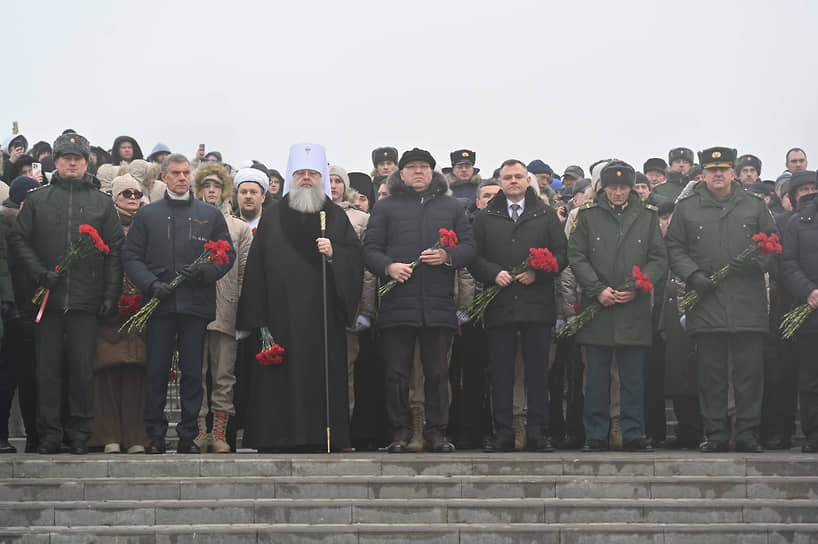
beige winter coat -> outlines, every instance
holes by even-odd
[[[233,267],[221,278],[216,282],[216,294],[217,298],[216,319],[208,324],[207,329],[217,331],[233,337],[235,333],[235,325],[237,309],[243,281],[247,257],[253,237],[250,226],[244,221],[231,215],[229,202],[226,202],[221,206],[236,253],[236,260]]]
[[[123,165],[123,169],[132,175],[141,186],[143,194],[143,201],[149,203],[163,198],[166,190],[166,184],[158,179],[161,166],[139,159],[133,161],[128,165]],[[121,171],[120,175],[125,172]]]

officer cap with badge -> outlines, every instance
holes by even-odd
[[[55,160],[63,155],[76,155],[81,156],[88,160],[90,156],[90,144],[86,138],[76,133],[68,133],[60,135],[55,141],[53,147],[53,153]]]
[[[601,187],[616,184],[625,185],[633,188],[635,183],[635,171],[633,167],[621,160],[613,159],[603,169],[601,173],[600,180]]]
[[[460,149],[450,153],[450,159],[452,168],[459,165],[466,164],[474,167],[476,160],[476,152],[466,149]],[[474,174],[479,173],[479,168],[475,168]]]
[[[716,168],[733,168],[736,160],[737,153],[736,149],[724,147],[711,147],[698,153],[700,164],[703,169]]]
[[[695,161],[694,160],[694,154],[692,150],[688,148],[682,147],[678,147],[670,150],[668,156],[668,163],[672,164],[674,160],[679,160],[677,159],[685,160],[692,165]]]
[[[387,161],[391,161],[397,164],[398,162],[398,150],[393,147],[380,147],[373,150],[372,154],[372,158],[373,166],[377,167],[379,163]]]
[[[746,154],[739,157],[736,161],[735,169],[739,174],[744,167],[754,167],[758,175],[762,174],[761,173],[761,168],[762,164],[759,158],[751,154]]]

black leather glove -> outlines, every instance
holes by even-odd
[[[98,317],[103,318],[109,318],[114,316],[118,311],[118,306],[115,300],[109,299],[104,299],[100,306],[98,310]]]
[[[716,288],[716,284],[702,271],[695,271],[687,280],[687,285],[699,293],[699,295],[703,295],[712,291]]]
[[[756,273],[760,273],[760,267],[757,261],[751,258],[746,260],[742,260],[737,257],[733,257],[729,263],[729,267],[732,272],[738,275],[750,275]]]
[[[193,265],[188,264],[184,266],[179,274],[185,278],[185,282],[192,286],[196,286],[201,284],[204,278],[204,271],[198,267]]]
[[[39,284],[47,289],[53,289],[63,277],[64,273],[52,270],[48,270],[40,273],[39,278]]]
[[[163,301],[172,295],[173,290],[169,284],[158,280],[151,283],[151,292],[152,296],[157,298],[160,302]]]
[[[21,317],[19,312],[16,307],[15,303],[11,301],[7,301],[2,303],[1,312],[2,310],[2,318],[4,322],[12,321]]]

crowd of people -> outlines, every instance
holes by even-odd
[[[181,418],[176,428],[178,453],[228,453],[240,447],[265,452],[384,450],[392,453],[481,449],[485,452],[678,448],[713,452],[791,449],[799,405],[804,452],[818,452],[818,317],[811,312],[818,307],[818,185],[802,148],[787,150],[783,174],[763,180],[761,159],[728,147],[670,149],[667,157],[648,157],[640,170],[616,158],[556,171],[543,160],[509,160],[482,176],[473,150],[455,149],[442,169],[428,150],[379,147],[371,152],[371,174],[330,164],[321,144],[295,144],[283,174],[253,159],[231,167],[219,152],[198,147],[191,159],[158,142],[146,158],[135,138],[120,135],[107,150],[68,128],[50,145],[13,134],[2,144],[0,267],[0,454],[17,452],[9,442],[8,418],[16,391],[26,431],[25,452],[84,454],[88,452],[166,453],[168,383],[178,381]],[[791,340],[778,331],[784,315],[802,305],[811,313]],[[782,253],[752,250],[755,239],[780,236]],[[670,398],[678,425],[670,434],[664,410]],[[218,242],[230,244],[218,259],[202,258]],[[145,329],[128,325],[150,307]],[[531,264],[533,254],[546,255],[546,265]]]

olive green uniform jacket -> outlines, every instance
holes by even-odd
[[[639,266],[654,284],[664,275],[668,267],[666,249],[659,227],[657,210],[654,206],[642,203],[636,192],[631,192],[624,212],[619,217],[608,201],[604,192],[600,191],[595,202],[582,205],[578,214],[576,227],[569,239],[568,257],[570,265],[582,290],[581,313],[606,287],[619,288],[632,276],[633,265]],[[621,346],[651,347],[652,342],[651,303],[652,293],[639,291],[633,301],[604,308],[576,334],[578,343],[612,347]]]
[[[740,182],[733,180],[729,197],[721,202],[712,194],[704,182],[699,183],[690,195],[679,200],[674,211],[666,240],[672,271],[685,281],[696,271],[702,271],[708,275],[718,270],[752,244],[752,236],[760,232],[771,233],[777,230],[764,200],[744,190]],[[696,305],[687,312],[686,326],[689,333],[705,332],[710,333],[769,332],[768,306],[763,272],[772,269],[775,263],[773,255],[759,259],[760,269],[751,275],[730,275],[720,283],[716,290],[702,297]]]

